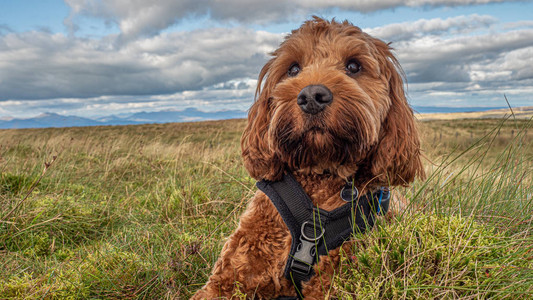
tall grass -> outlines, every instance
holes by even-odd
[[[130,126],[15,130],[0,130],[0,299],[113,298],[186,299],[205,282],[225,240],[237,225],[238,217],[254,191],[254,181],[245,173],[240,159],[239,140],[245,120],[215,122]],[[403,191],[412,201],[415,214],[404,214],[392,223],[383,223],[368,235],[358,237],[360,245],[344,257],[342,271],[335,279],[335,289],[341,297],[350,298],[353,293],[365,292],[365,297],[428,298],[435,297],[462,298],[527,298],[532,292],[531,210],[533,146],[531,140],[531,122],[519,121],[467,120],[450,122],[442,121],[422,123],[421,128],[429,178]],[[43,171],[54,156],[58,157],[43,175]]]
[[[416,182],[412,188],[404,191],[411,201],[412,207],[390,224],[382,223],[368,235],[356,237],[358,241],[350,253],[345,253],[340,275],[335,278],[338,294],[347,299],[357,295],[365,295],[365,299],[421,299],[444,298],[479,299],[496,298],[531,299],[533,294],[533,172],[532,141],[526,131],[531,128],[531,120],[516,126],[508,141],[503,143],[499,140],[508,121],[503,121],[479,138],[468,144],[457,143],[444,155],[435,159],[434,164],[428,165],[428,180]]]
[[[425,181],[416,183],[413,197],[419,206],[426,206],[439,215],[457,214],[474,218],[481,222],[488,223],[502,230],[516,232],[521,232],[526,235],[530,235],[532,229],[533,193],[533,141],[527,130],[532,128],[532,121],[513,124],[512,120],[503,120],[498,125],[463,149],[456,147],[447,154],[443,156],[437,164],[429,168],[429,178]],[[515,126],[511,137],[506,141],[502,143],[503,127],[508,122]],[[426,204],[429,198],[430,207]]]
[[[203,279],[220,249],[220,244],[205,239],[209,238],[219,240],[234,228],[244,202],[250,195],[241,183],[252,186],[253,182],[247,178],[240,164],[238,140],[245,121],[236,121],[136,126],[2,131],[0,135],[2,176],[0,183],[2,190],[0,197],[0,298],[32,299],[72,297],[81,299],[90,298],[187,297]],[[7,215],[20,201],[53,156],[59,156],[32,193],[13,214]]]

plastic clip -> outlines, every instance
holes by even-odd
[[[302,224],[301,231],[300,242],[297,247],[296,251],[293,256],[293,260],[290,267],[292,271],[304,275],[309,275],[311,271],[315,261],[316,257],[316,244],[324,234],[325,230],[321,227],[320,228],[321,233],[313,237],[309,237],[306,233],[306,227],[310,226],[314,233],[315,227],[311,221],[307,221]]]

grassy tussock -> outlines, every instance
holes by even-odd
[[[471,125],[465,120],[461,127],[482,132],[482,136],[468,143],[463,140],[446,139],[434,149],[437,154],[441,154],[443,144],[453,145],[444,154],[435,156],[434,163],[427,166],[429,177],[424,181],[418,181],[410,189],[403,191],[411,201],[410,213],[405,213],[389,224],[384,223],[367,235],[357,237],[357,242],[351,253],[343,255],[343,266],[335,281],[338,294],[345,299],[351,299],[356,295],[365,295],[365,299],[472,299],[505,298],[530,299],[533,295],[533,220],[531,214],[533,210],[533,183],[532,142],[526,131],[532,123],[512,124],[511,136],[504,126],[509,124],[502,121],[492,128]],[[429,134],[434,136],[449,129],[446,125],[440,124],[443,130]],[[427,134],[427,126],[423,131]]]
[[[0,130],[0,299],[86,299],[90,298],[149,299],[186,299],[205,282],[226,238],[237,225],[238,218],[254,190],[254,181],[245,173],[240,159],[239,138],[245,124],[243,120],[216,122],[108,127],[9,130]],[[364,292],[368,297],[423,298],[528,298],[532,293],[532,171],[533,151],[531,125],[529,121],[464,120],[424,122],[420,124],[429,178],[403,191],[412,202],[416,213],[399,216],[395,222],[383,224],[368,235],[356,237],[361,240],[354,252],[344,257],[342,270],[335,280],[335,288],[340,296],[349,299],[353,293]],[[45,164],[50,162],[57,156],[44,175]]]
[[[480,224],[470,219],[454,216],[438,217],[434,215],[418,214],[410,217],[402,218],[389,224],[382,224],[379,228],[364,236],[358,236],[352,253],[343,255],[341,270],[335,281],[338,296],[343,299],[351,299],[358,295],[365,295],[365,299],[415,299],[470,298],[479,299],[511,297],[526,299],[532,295],[531,279],[533,264],[531,258],[527,259],[531,240],[524,237],[505,236],[489,226]]]

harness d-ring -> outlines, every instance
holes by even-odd
[[[302,237],[306,239],[308,241],[316,241],[320,239],[324,235],[325,231],[325,230],[321,225],[320,227],[321,231],[319,235],[314,238],[308,237],[305,231],[305,228],[307,225],[312,226],[314,226],[311,228],[316,229],[316,227],[315,225],[310,222],[312,221],[304,221],[301,227],[301,233]],[[316,233],[316,231],[315,229],[315,233]]]
[[[358,199],[359,193],[358,189],[354,186],[352,182],[347,182],[346,184],[341,191],[340,194],[341,199],[345,201],[346,202],[351,202]]]

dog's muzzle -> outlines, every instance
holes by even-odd
[[[314,115],[322,111],[331,103],[333,99],[333,95],[329,89],[323,85],[309,85],[301,90],[297,98],[297,104],[299,105],[303,112]]]

